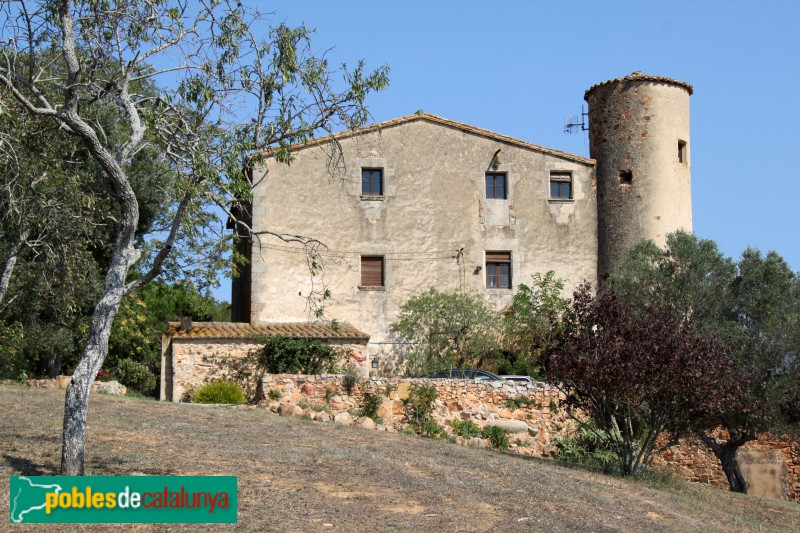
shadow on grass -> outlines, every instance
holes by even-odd
[[[16,457],[6,454],[3,457],[5,461],[16,473],[16,475],[35,476],[50,476],[59,475],[59,468],[53,465],[39,465],[26,458]]]
[[[572,470],[576,470],[603,475],[613,478],[641,483],[658,490],[677,490],[687,488],[687,483],[681,480],[671,471],[662,467],[650,467],[630,476],[622,476],[617,465],[609,465],[603,466],[553,458],[524,456],[510,452],[504,452],[507,456],[526,461],[531,461]]]

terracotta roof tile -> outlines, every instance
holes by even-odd
[[[292,151],[321,145],[329,141],[334,137],[338,140],[346,139],[352,136],[359,135],[408,123],[419,120],[423,120],[477,135],[534,151],[567,159],[589,165],[595,165],[595,160],[567,152],[544,147],[491,131],[441,117],[420,110],[413,114],[393,119],[355,130],[342,132],[333,135],[314,139],[304,144],[297,144],[290,147]],[[271,152],[265,151],[260,154],[269,156]]]
[[[693,86],[685,82],[670,78],[661,76],[657,76],[645,74],[639,71],[636,71],[622,78],[617,78],[596,84],[591,87],[585,92],[584,99],[588,101],[588,95],[594,90],[599,87],[611,84],[641,81],[648,81],[660,83],[666,83],[676,85],[687,89],[690,95],[693,93]]]
[[[248,338],[256,335],[283,336],[295,338],[310,338],[336,340],[369,340],[369,335],[347,324],[340,325],[335,328],[329,323],[283,323],[259,324],[220,322],[192,322],[189,331],[182,330],[180,322],[169,322],[167,335],[171,337],[188,338]]]

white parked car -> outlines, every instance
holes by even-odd
[[[521,383],[529,383],[534,384],[538,382],[529,376],[519,375],[501,375],[500,377],[507,381]]]

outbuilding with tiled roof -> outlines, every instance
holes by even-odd
[[[290,338],[319,340],[335,347],[344,361],[359,367],[362,374],[366,375],[369,361],[366,348],[370,336],[349,324],[325,323],[321,322],[256,324],[225,322],[196,322],[185,320],[181,322],[170,322],[166,333],[162,339],[161,383],[160,398],[167,401],[179,401],[189,398],[192,390],[209,381],[225,378],[231,362],[241,359],[263,347],[260,336],[280,336]]]

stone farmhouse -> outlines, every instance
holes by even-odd
[[[326,137],[294,149],[295,161],[289,166],[268,158],[255,169],[251,224],[254,230],[313,237],[330,248],[319,250],[323,270],[317,278],[311,276],[304,247],[263,236],[245,250],[252,263],[233,284],[234,321],[260,324],[309,321],[307,296],[324,284],[332,294],[325,315],[369,334],[369,357],[390,362],[395,340],[388,329],[406,300],[435,286],[440,291],[466,290],[483,294],[499,308],[509,305],[517,284],[530,283],[532,274],[552,270],[575,286],[585,280],[596,284],[630,245],[644,237],[663,242],[665,235],[678,229],[692,230],[690,177],[689,98],[693,87],[681,81],[638,73],[597,84],[587,91],[591,159],[538,145],[420,111],[337,137],[343,152],[344,176],[331,178]]]
[[[311,237],[324,244],[311,256],[306,246],[264,234],[240,245],[250,263],[233,282],[233,321],[240,325],[198,325],[193,331],[174,326],[165,340],[163,354],[162,397],[176,399],[182,386],[173,382],[177,371],[193,373],[199,353],[184,355],[193,342],[246,342],[252,330],[277,331],[283,325],[296,332],[306,323],[302,336],[315,336],[308,296],[324,288],[331,292],[325,316],[349,327],[347,335],[329,331],[321,337],[347,343],[356,342],[366,372],[391,374],[398,340],[389,330],[406,300],[433,287],[441,291],[465,290],[480,293],[501,309],[508,306],[519,283],[530,283],[532,274],[552,270],[569,281],[568,291],[583,281],[600,282],[617,259],[641,237],[663,242],[666,234],[679,229],[692,230],[690,176],[689,99],[693,87],[681,81],[636,72],[595,85],[586,91],[591,158],[548,148],[421,111],[417,113],[293,147],[295,159],[289,167],[268,156],[253,170],[253,200],[243,211],[254,231]],[[330,170],[330,142],[340,144],[344,172],[335,177]],[[323,267],[312,276],[308,267],[311,260]]]
[[[383,402],[379,415],[389,422],[403,422],[402,391],[413,379],[390,377],[398,341],[388,330],[404,301],[433,287],[442,291],[465,290],[480,293],[501,309],[509,305],[518,284],[530,282],[532,274],[552,270],[569,281],[568,291],[585,280],[600,284],[626,249],[643,237],[663,244],[666,234],[678,229],[691,230],[689,103],[692,87],[681,81],[638,73],[600,83],[587,90],[590,159],[422,112],[294,147],[295,161],[288,167],[267,156],[253,172],[254,202],[243,210],[254,231],[311,237],[326,245],[311,255],[304,245],[265,235],[240,244],[251,262],[233,284],[233,323],[172,323],[162,345],[161,400],[179,401],[206,380],[219,378],[226,364],[260,347],[254,334],[323,339],[372,376],[369,385],[376,391],[392,384],[395,390]],[[560,393],[543,385],[500,384],[465,380],[431,380],[442,403],[435,415],[442,426],[455,418],[523,430],[514,437],[528,440],[516,453],[552,455],[554,439],[570,428]],[[738,457],[753,495],[800,501],[800,448],[796,442],[764,435],[741,451]],[[357,397],[336,396],[328,403],[329,390],[342,390],[342,376],[277,376],[267,376],[265,388],[280,391],[282,398],[273,408],[327,419],[357,409]],[[658,456],[657,463],[672,468],[682,479],[724,487],[724,476],[715,458],[699,442],[688,440]],[[309,295],[325,286],[332,294],[325,313],[340,324],[314,321],[307,304]],[[332,139],[342,148],[344,175],[331,177],[329,151]],[[506,408],[508,397],[537,397],[538,407]],[[331,412],[302,410],[297,403],[325,404]],[[315,276],[310,273],[309,260],[321,265]]]

